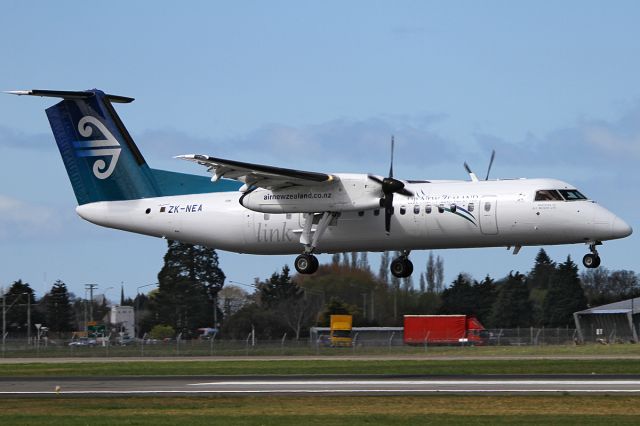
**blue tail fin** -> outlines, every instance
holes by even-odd
[[[62,101],[46,110],[51,127],[79,205],[99,201],[129,200],[159,196],[161,192],[148,165],[112,106],[112,102],[132,102],[131,98],[108,95],[98,90],[79,92],[32,91],[34,95],[63,97]]]
[[[150,168],[114,109],[112,103],[132,103],[132,98],[108,95],[98,89],[83,91],[22,90],[6,92],[12,94],[62,98],[62,101],[46,110],[51,127],[66,168],[79,205],[101,201],[128,200],[163,196],[232,191],[237,191],[242,183],[224,179],[213,182],[207,177],[154,169]]]

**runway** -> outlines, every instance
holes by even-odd
[[[396,394],[545,394],[549,393],[598,394],[620,393],[640,394],[640,376],[632,375],[601,376],[583,375],[557,376],[519,375],[515,376],[359,376],[289,376],[276,377],[256,376],[229,377],[219,376],[143,377],[113,377],[91,378],[58,377],[6,378],[0,379],[0,397],[61,395],[70,396],[102,396],[149,395],[164,396],[193,395],[245,395],[268,394],[340,394],[363,395]]]

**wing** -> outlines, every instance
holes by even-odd
[[[181,159],[195,162],[202,165],[206,166],[213,175],[211,180],[214,182],[223,177],[240,181],[245,184],[240,191],[245,191],[254,186],[272,190],[285,188],[293,186],[302,186],[317,185],[330,182],[337,178],[332,175],[328,174],[296,170],[222,159],[198,154],[190,154],[174,157]]]

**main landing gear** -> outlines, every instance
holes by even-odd
[[[390,270],[393,275],[398,278],[407,278],[412,274],[413,270],[413,266],[412,262],[408,259],[409,251],[404,251],[402,255],[392,261],[390,266]]]
[[[601,260],[597,251],[596,246],[603,244],[600,242],[589,243],[589,246],[591,253],[587,254],[583,257],[583,265],[587,268],[596,268],[600,266]]]
[[[295,259],[294,264],[296,271],[301,274],[312,274],[316,272],[319,266],[319,262],[316,256],[312,254],[316,247],[320,239],[331,221],[337,213],[325,212],[320,215],[315,215],[312,213],[304,213],[304,225],[300,239],[300,243],[304,245],[304,253],[300,255]],[[317,223],[315,230],[311,228],[314,223]]]
[[[294,264],[296,270],[301,274],[312,274],[316,272],[319,266],[319,262],[316,256],[309,254],[305,253],[300,255],[295,259]]]

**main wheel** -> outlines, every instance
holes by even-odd
[[[316,256],[312,255],[310,255],[312,260],[312,268],[311,272],[309,272],[310,274],[314,273],[318,270],[319,266],[319,261]]]
[[[319,265],[319,261],[314,255],[310,254],[302,254],[297,257],[294,262],[295,269],[301,274],[312,274],[317,271]]]
[[[587,268],[596,268],[600,265],[601,261],[600,257],[596,254],[591,253],[587,254],[583,257],[583,265]]]
[[[404,278],[408,277],[412,274],[413,270],[413,264],[408,258],[404,257],[400,257],[393,260],[390,266],[391,274],[398,278]]]

